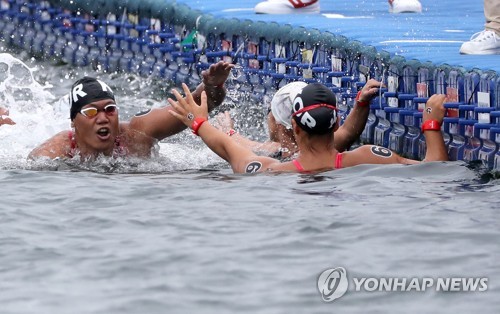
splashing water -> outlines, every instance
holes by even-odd
[[[69,123],[68,115],[69,109],[68,105],[52,106],[49,102],[53,102],[55,97],[47,90],[51,85],[41,86],[33,77],[33,73],[37,69],[31,69],[23,62],[6,53],[0,53],[0,106],[5,107],[10,110],[10,117],[15,121],[17,125],[4,125],[0,127],[0,158],[8,165],[22,165],[27,155],[35,146],[54,134],[68,127]]]
[[[17,124],[0,126],[0,169],[64,170],[91,171],[106,173],[156,173],[192,169],[214,168],[227,167],[227,165],[198,139],[189,132],[185,132],[167,139],[156,147],[157,157],[147,160],[136,160],[132,158],[118,159],[102,157],[91,163],[81,163],[76,159],[53,161],[46,159],[39,160],[35,162],[25,159],[31,150],[59,132],[70,129],[69,108],[70,110],[68,95],[54,97],[54,93],[61,95],[61,90],[66,90],[61,86],[54,86],[48,83],[43,86],[36,81],[34,73],[38,73],[36,68],[31,68],[18,59],[7,53],[0,53],[0,106],[9,109],[11,118]],[[125,75],[105,75],[102,79],[116,86],[120,95],[118,101],[122,109],[119,116],[122,121],[128,120],[135,113],[151,107],[161,107],[166,105],[166,101],[159,101],[137,94],[134,90],[145,90],[137,85],[149,84],[148,79],[138,78]],[[50,80],[57,85],[64,75],[58,73]],[[43,71],[61,71],[61,69],[51,67]],[[72,74],[64,74],[65,81],[69,80]],[[90,75],[99,76],[98,72]]]

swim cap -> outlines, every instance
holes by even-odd
[[[293,111],[292,116],[296,122],[302,129],[311,134],[326,134],[332,130],[337,120],[336,103],[336,96],[329,88],[319,83],[312,83],[304,87],[300,93],[294,98],[292,109]]]
[[[115,100],[113,92],[109,86],[105,83],[101,81],[91,77],[86,76],[81,79],[77,81],[72,85],[69,100],[71,108],[70,112],[70,116],[71,120],[73,120],[82,107],[90,103],[101,100],[106,99],[110,99]]]
[[[273,97],[271,101],[271,111],[277,123],[284,125],[286,128],[291,129],[292,102],[296,96],[307,84],[304,82],[293,82],[281,87]]]

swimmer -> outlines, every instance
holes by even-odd
[[[280,88],[272,98],[267,118],[269,134],[269,140],[263,143],[250,140],[233,130],[233,123],[228,112],[221,113],[216,116],[217,122],[214,126],[228,134],[240,144],[249,148],[256,153],[264,154],[270,157],[285,160],[295,155],[298,151],[298,147],[293,132],[291,123],[292,103],[295,97],[308,84],[304,82],[292,82]],[[363,131],[369,114],[369,105],[373,99],[377,96],[382,83],[370,78],[365,84],[356,97],[355,105],[345,120],[342,126],[339,127],[335,135],[334,145],[337,151],[342,152],[348,149],[359,137]]]
[[[174,109],[172,114],[186,125],[192,129],[193,133],[199,135],[208,147],[229,163],[234,173],[251,173],[267,171],[292,172],[300,172],[305,173],[345,168],[363,164],[415,164],[419,161],[404,158],[386,148],[373,145],[364,145],[354,150],[341,153],[334,148],[334,135],[339,126],[336,105],[336,96],[325,86],[318,83],[312,83],[305,87],[301,91],[294,99],[292,107],[293,111],[291,119],[292,128],[299,150],[298,156],[291,161],[281,162],[276,159],[257,155],[247,148],[239,144],[226,134],[211,125],[207,122],[208,114],[206,93],[202,93],[201,100],[201,107],[197,105],[187,86],[183,83],[183,88],[186,98],[177,91],[173,91],[177,101],[172,99],[168,100]],[[447,95],[434,95],[428,99],[423,112],[422,131],[425,137],[427,149],[424,162],[449,160],[441,130],[441,126],[445,112],[444,103]]]
[[[133,117],[130,121],[120,122],[118,116],[118,108],[112,89],[105,83],[92,77],[84,77],[73,84],[70,93],[70,117],[73,130],[60,132],[36,148],[29,154],[28,158],[47,157],[51,159],[60,158],[72,158],[78,155],[83,159],[93,159],[101,154],[114,157],[129,156],[147,158],[151,156],[152,149],[156,142],[175,134],[185,129],[184,125],[170,114],[171,108],[170,106],[141,113]],[[210,110],[221,104],[226,94],[224,84],[231,70],[234,66],[221,60],[202,73],[203,82],[199,85],[193,94],[196,101],[200,102],[200,96],[203,90],[208,97],[208,106]]]
[[[8,109],[4,108],[5,107],[0,107],[0,126],[5,124],[8,125],[15,125],[16,123],[9,117],[9,113]]]

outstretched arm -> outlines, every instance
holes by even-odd
[[[196,90],[192,94],[194,99],[196,103],[201,104],[201,94],[204,90],[207,93],[208,109],[210,111],[221,104],[225,98],[226,92],[224,85],[227,79],[232,68],[234,68],[234,65],[223,61],[218,61],[220,62],[210,65],[209,69],[202,72],[202,83],[197,86]]]
[[[185,129],[185,125],[170,114],[172,107],[168,106],[160,109],[154,109],[147,113],[133,117],[130,121],[130,128],[136,130],[156,139],[161,140],[167,137],[175,134]],[[203,83],[200,83],[193,94],[194,99],[199,105],[202,91],[206,91],[208,98],[208,107],[210,110],[221,104],[226,94],[224,84],[231,70],[235,66],[226,62],[221,61],[211,65],[208,70],[202,72]]]
[[[440,94],[435,94],[430,97],[427,102],[423,114],[423,124],[422,128],[426,141],[426,154],[423,161],[445,161],[449,160],[447,151],[441,130],[442,123],[445,113],[444,103],[446,99],[446,95]]]
[[[380,87],[382,87],[382,83],[371,78],[364,86],[358,94],[355,105],[340,128],[335,132],[334,143],[336,149],[341,152],[347,150],[360,136],[364,129],[368,118],[371,100],[376,97]]]
[[[422,162],[439,161],[448,161],[448,156],[441,130],[441,126],[445,113],[444,103],[447,95],[440,95],[436,94],[429,98],[426,104],[423,116],[423,130],[426,141],[427,149],[425,158]],[[392,164],[396,163],[405,164],[414,164],[420,162],[410,159],[404,158],[386,148],[373,145],[366,145],[349,152],[344,152],[343,167],[347,167],[362,164]]]
[[[280,143],[271,141],[262,142],[254,141],[249,139],[237,132],[233,130],[234,124],[232,119],[231,119],[229,111],[225,111],[224,113],[219,113],[216,117],[217,123],[213,125],[219,130],[227,134],[234,140],[241,145],[257,153],[263,153],[269,155],[271,155],[279,151],[281,147]]]
[[[201,100],[201,107],[194,102],[194,99],[186,84],[181,84],[186,95],[185,99],[176,90],[172,91],[178,100],[168,99],[174,110],[170,113],[187,126],[191,126],[195,134],[199,135],[209,148],[222,158],[229,162],[232,168],[235,173],[254,172],[261,171],[268,168],[264,166],[277,162],[276,160],[266,157],[260,157],[255,154],[249,149],[240,145],[226,134],[212,126],[207,121],[208,117],[207,98],[206,93],[202,91]],[[259,169],[250,169],[256,171],[248,171],[249,161],[259,161]]]

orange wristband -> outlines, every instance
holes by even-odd
[[[436,120],[428,120],[424,122],[423,122],[421,127],[422,133],[426,131],[440,131],[441,129],[441,124]]]
[[[193,134],[197,135],[198,137],[198,131],[202,124],[207,121],[207,118],[201,117],[197,117],[199,118],[195,118],[191,126],[191,127]]]
[[[371,103],[368,101],[359,101],[359,99],[361,95],[361,91],[358,91],[355,101],[356,101],[356,104],[362,107],[368,106]]]

